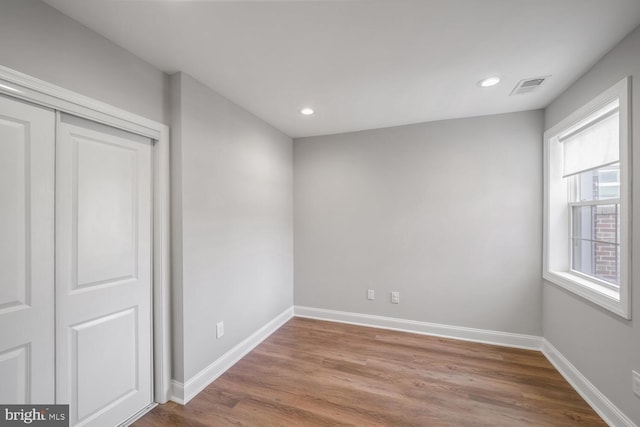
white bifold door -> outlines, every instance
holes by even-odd
[[[151,235],[151,140],[68,115],[62,115],[58,127],[56,158],[56,358],[57,370],[56,395],[58,402],[70,403],[70,420],[72,425],[115,425],[144,408],[152,401],[151,374]]]
[[[116,426],[144,409],[152,402],[152,276],[152,140],[119,130],[0,95],[0,403],[33,404],[70,404],[70,426]]]

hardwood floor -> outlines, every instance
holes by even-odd
[[[607,426],[539,352],[516,349],[364,327],[299,318],[293,318],[185,406],[171,402],[157,407],[133,425],[138,427],[167,426],[331,426],[337,425],[382,426]]]

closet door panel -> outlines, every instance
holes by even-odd
[[[56,198],[56,270],[57,344],[57,398],[59,403],[70,403],[70,425],[117,425],[152,402],[151,325],[151,255],[152,251],[151,194],[151,140],[71,116],[62,115],[58,126]]]
[[[0,95],[0,384],[0,402],[10,404],[42,404],[53,403],[55,399],[54,376],[54,195],[55,135],[55,113],[51,110]]]

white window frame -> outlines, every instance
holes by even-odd
[[[631,319],[631,164],[630,141],[631,135],[630,122],[630,77],[626,77],[548,130],[544,134],[544,163],[543,278],[552,283],[586,299],[626,319]],[[571,218],[570,197],[566,180],[562,178],[562,150],[558,137],[616,99],[619,99],[620,147],[620,278],[619,290],[596,278],[576,272],[571,269]]]

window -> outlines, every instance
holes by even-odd
[[[545,133],[545,159],[544,278],[551,282],[606,308],[627,319],[631,319],[629,294],[630,280],[629,250],[630,246],[630,162],[628,149],[629,133],[629,105],[628,78],[626,78]]]
[[[615,164],[580,173],[569,179],[571,227],[571,247],[572,255],[571,270],[604,281],[603,285],[608,285],[615,290],[620,286],[620,239],[619,162]]]

